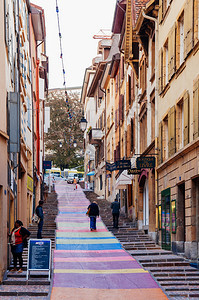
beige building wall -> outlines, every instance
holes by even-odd
[[[158,176],[158,198],[159,204],[163,203],[164,192],[167,188],[170,193],[170,206],[176,199],[176,231],[170,229],[171,246],[174,251],[179,252],[185,252],[185,256],[195,259],[199,256],[198,211],[199,200],[198,191],[199,165],[198,155],[199,151],[199,142],[198,135],[196,131],[198,116],[198,94],[194,90],[199,74],[199,55],[198,32],[198,27],[195,23],[198,18],[198,1],[172,1],[168,10],[159,27],[159,51],[162,51],[162,60],[160,57],[160,69],[162,65],[162,82],[163,86],[159,98],[158,123],[159,121],[159,167],[157,168]],[[168,63],[170,63],[170,47],[175,47],[175,70],[171,78],[166,78],[167,63],[165,48],[168,48]],[[194,38],[197,32],[197,38],[193,40],[189,54],[185,54],[187,45],[187,40],[190,38],[187,29],[189,25],[193,28],[190,31]],[[193,8],[187,5],[190,3],[194,5],[194,15],[191,15]],[[171,45],[172,37],[173,33],[175,36],[175,44]],[[161,243],[164,243],[164,236],[160,234]],[[180,35],[184,37],[180,41]],[[172,34],[172,32],[175,25],[175,30]],[[180,48],[183,49],[180,53]]]

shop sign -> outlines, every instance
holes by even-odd
[[[51,169],[52,167],[52,161],[43,161],[43,169]]]
[[[141,174],[141,170],[136,168],[131,168],[133,169],[128,169],[128,175],[140,175]]]
[[[146,168],[150,169],[155,168],[155,157],[153,156],[146,156],[144,157],[139,157],[136,159],[136,163],[137,169],[145,169],[143,168],[147,169]]]
[[[27,189],[31,191],[32,193],[33,191],[33,179],[29,176],[27,176]]]
[[[106,161],[106,170],[111,172],[117,170],[127,170],[131,168],[131,161],[129,160],[121,160],[117,161],[113,163],[107,163]]]

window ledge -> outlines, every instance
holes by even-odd
[[[169,82],[168,82],[161,92],[160,94],[163,98],[167,92],[170,88],[170,86]]]
[[[175,75],[175,79],[179,78],[178,77],[182,72],[185,68],[186,66],[186,62],[184,61],[176,71]]]

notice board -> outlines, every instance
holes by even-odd
[[[49,275],[50,273],[51,259],[51,240],[49,239],[31,239],[29,240],[28,251],[28,259],[27,276],[27,280],[30,271],[38,271],[36,270],[43,271],[49,271]]]

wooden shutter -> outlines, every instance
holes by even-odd
[[[161,22],[163,18],[163,0],[159,0],[159,22]]]
[[[159,95],[162,91],[162,74],[163,76],[162,67],[163,69],[162,60],[162,50],[160,50],[159,53]]]
[[[130,102],[130,98],[129,87],[129,75],[128,77],[126,89],[126,106],[128,112]]]
[[[191,50],[193,46],[193,0],[187,0],[185,5],[184,16],[184,36],[185,34],[184,41],[185,45],[184,50],[184,58],[186,57]]]
[[[194,44],[195,46],[198,41],[198,35],[199,27],[198,29],[199,23],[199,2],[198,0],[194,0]]]
[[[189,142],[189,94],[187,90],[184,96],[183,104],[184,108],[184,130],[183,128],[184,134],[184,146],[188,144]]]
[[[160,122],[159,125],[159,129],[158,144],[158,165],[162,163],[162,122]]]
[[[135,99],[135,78],[134,71],[131,71],[131,101],[132,103]]]
[[[185,5],[184,14],[184,58],[186,58],[186,57],[191,50],[193,46],[193,0],[187,0]]]
[[[174,106],[170,108],[168,115],[168,147],[169,145],[168,152],[170,158],[176,151],[176,117],[175,106]]]
[[[170,80],[175,72],[176,58],[176,54],[175,56],[176,50],[176,25],[174,24],[169,34],[168,45],[168,60],[169,64],[168,71],[169,74],[168,75],[169,80]]]
[[[199,135],[199,79],[194,83],[193,98],[193,119],[194,117],[193,124],[193,138],[196,139]]]

